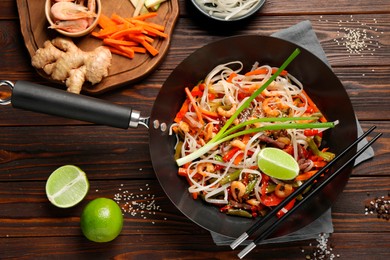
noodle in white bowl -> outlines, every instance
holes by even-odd
[[[265,0],[191,0],[194,4],[201,12],[210,17],[217,20],[224,21],[233,21],[242,19],[247,17],[253,14],[260,9],[263,4],[264,4]]]

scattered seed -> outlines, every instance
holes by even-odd
[[[365,215],[372,215],[376,214],[377,218],[381,219],[388,220],[390,219],[390,200],[389,193],[387,197],[383,196],[379,197],[377,197],[372,200],[367,204],[365,206]]]
[[[358,20],[355,20],[353,16],[351,15],[348,20],[339,20],[338,23],[337,36],[333,41],[339,46],[344,46],[350,57],[353,55],[358,55],[362,57],[365,55],[369,55],[373,56],[376,49],[380,48],[379,40],[378,30],[375,26],[377,22],[376,18],[368,22],[362,22]],[[327,23],[329,20],[323,20],[321,15],[319,21]],[[381,35],[384,32],[379,32]]]
[[[332,260],[336,257],[341,257],[339,256],[341,255],[332,253],[333,249],[331,246],[328,246],[328,240],[329,234],[321,233],[316,240],[317,241],[317,245],[313,248],[312,249],[311,253],[305,255],[305,259],[310,260],[328,259]],[[309,243],[309,246],[312,246],[312,243]],[[301,251],[304,252],[304,250]]]
[[[129,193],[129,191],[118,187],[118,193],[114,194],[114,199],[120,206],[122,210],[124,216],[137,217],[144,219],[148,219],[148,216],[156,215],[156,212],[161,212],[162,208],[156,204],[155,195],[150,193],[144,194],[139,194]],[[149,184],[145,184],[145,187],[140,187],[139,190],[140,192],[144,192],[144,190],[150,190]],[[125,186],[122,183],[120,186],[121,187]],[[150,223],[155,224],[155,220]],[[165,221],[167,218],[164,218]]]

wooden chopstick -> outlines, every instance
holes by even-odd
[[[276,213],[289,203],[293,199],[304,191],[308,187],[321,175],[329,168],[341,158],[370,133],[377,127],[373,126],[364,133],[351,144],[346,148],[323,168],[316,173],[285,199],[270,212],[263,218],[260,219],[251,226],[250,228],[234,241],[230,245],[231,248],[234,249],[244,241],[258,230],[270,219],[276,215]]]
[[[374,137],[355,154],[344,164],[327,178],[312,191],[296,204],[292,209],[288,211],[281,217],[275,222],[273,223],[252,242],[241,251],[237,256],[241,259],[251,251],[258,244],[263,240],[269,236],[278,226],[282,222],[291,215],[307,201],[315,195],[334,179],[343,169],[351,163],[359,156],[383,134],[381,132]],[[354,142],[345,150],[340,154],[342,156],[349,150],[357,143],[361,141],[365,136],[375,128],[375,126],[373,126],[365,133]],[[274,213],[276,212],[270,211]]]

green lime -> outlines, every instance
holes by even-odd
[[[54,205],[61,208],[68,208],[73,206],[79,203],[86,195],[89,189],[89,183],[86,174],[79,168],[75,166],[71,165],[65,165],[55,170],[49,177],[46,183],[46,194],[50,202]]]
[[[84,209],[81,216],[80,224],[83,234],[90,240],[96,242],[107,242],[111,241],[117,237],[120,233],[122,229],[123,223],[123,219],[122,212],[120,208],[116,202],[111,199],[105,198],[97,198],[88,203]]]
[[[280,149],[267,147],[267,148],[262,149],[258,155],[258,165],[261,171],[271,177],[282,180],[292,180],[298,175],[299,171],[299,166],[297,162],[291,155],[284,151]]]

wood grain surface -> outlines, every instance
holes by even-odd
[[[238,250],[232,250],[227,246],[216,246],[208,232],[190,221],[177,210],[165,195],[154,174],[150,160],[148,142],[148,131],[142,128],[127,130],[116,129],[14,109],[10,106],[3,106],[0,115],[0,259],[221,259],[237,259]],[[310,20],[320,42],[333,69],[344,85],[350,97],[357,116],[364,130],[375,124],[384,135],[374,145],[375,157],[355,167],[345,189],[332,208],[334,231],[329,238],[328,245],[337,259],[390,259],[390,222],[365,213],[365,205],[378,196],[389,196],[390,182],[390,1],[334,0],[305,1],[267,0],[263,8],[253,18],[238,24],[223,25],[211,22],[196,12],[189,1],[179,1],[180,16],[172,34],[171,45],[164,60],[157,69],[144,79],[99,95],[99,98],[140,110],[143,115],[149,115],[155,98],[160,88],[172,69],[197,48],[223,37],[242,34],[270,34],[304,20]],[[144,216],[125,213],[124,230],[114,242],[102,245],[87,241],[80,232],[79,219],[83,206],[90,200],[97,197],[113,198],[125,190],[141,197],[152,195],[162,210]],[[16,0],[2,0],[0,4],[0,79],[25,80],[62,88],[39,76],[30,64],[30,55],[24,44]],[[44,189],[46,179],[53,170],[64,164],[76,164],[86,171],[90,180],[91,188],[87,198],[77,207],[65,210],[54,208],[47,200]],[[304,259],[313,252],[318,243],[314,239],[273,245],[259,246],[244,259]],[[360,53],[351,53],[347,48],[347,35],[353,31],[363,33],[364,29],[367,35]]]

